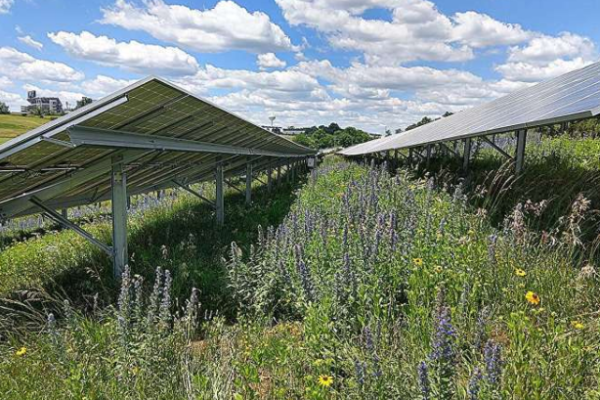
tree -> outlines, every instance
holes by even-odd
[[[337,123],[332,123],[328,126],[322,125],[318,127],[315,126],[307,129],[304,133],[294,136],[293,140],[297,143],[311,148],[318,149],[337,147],[347,147],[371,140],[372,138],[368,133],[350,126],[342,130]]]
[[[82,99],[77,101],[75,109],[78,109],[85,106],[86,105],[91,103],[94,101],[90,98],[86,97],[82,97]]]
[[[416,123],[410,125],[404,130],[407,131],[408,131],[427,124],[433,122],[433,119],[429,118],[430,117],[424,116],[422,120]]]
[[[454,114],[454,113],[447,111],[441,116],[444,118],[448,117]]]
[[[3,102],[0,102],[0,114],[10,114],[10,112],[9,108],[7,104]]]

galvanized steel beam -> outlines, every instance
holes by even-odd
[[[522,172],[524,166],[527,131],[526,129],[518,130],[516,134],[517,138],[516,157],[515,155],[516,163],[516,173],[518,174]]]
[[[140,134],[123,131],[118,131],[78,126],[74,126],[67,129],[72,143],[78,146],[84,145],[93,146],[101,146],[111,148],[120,148],[139,149],[163,151],[173,151],[191,153],[195,152],[200,153],[210,153],[240,155],[255,155],[279,157],[303,157],[303,154],[280,153],[266,150],[236,146],[201,142],[193,140],[180,139],[162,136]]]
[[[117,156],[113,158],[113,164],[111,174],[112,202],[113,249],[114,253],[113,264],[113,273],[116,278],[120,277],[128,261],[127,230],[127,183],[126,174],[122,157]]]
[[[224,174],[223,165],[220,157],[217,161],[215,172],[216,190],[216,220],[218,225],[223,225],[225,216],[224,215]]]

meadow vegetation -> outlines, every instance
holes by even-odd
[[[434,176],[401,168],[390,173],[387,166],[361,165],[334,158],[325,159],[314,179],[283,187],[271,195],[259,190],[256,205],[248,210],[236,196],[228,200],[228,226],[216,231],[208,209],[185,196],[132,221],[132,262],[119,287],[102,290],[109,280],[106,261],[68,232],[54,233],[13,245],[0,254],[0,271],[5,295],[32,286],[52,299],[30,307],[10,297],[1,304],[5,324],[0,345],[0,391],[6,399],[46,398],[51,399],[393,399],[598,399],[600,340],[598,315],[599,281],[588,222],[594,215],[591,184],[598,171],[597,153],[588,144],[554,139],[530,150],[526,174],[543,173],[540,165],[555,165],[558,176],[511,178],[499,161],[482,157],[474,167],[498,166],[496,193],[487,176],[460,179],[446,161]],[[568,193],[549,196],[548,179],[563,187],[571,171],[578,170],[591,180],[564,187]],[[89,225],[99,236],[108,235],[105,222]],[[527,182],[540,183],[521,196],[516,189]],[[29,318],[28,330],[20,328],[18,318]],[[57,296],[60,287],[65,291],[71,286],[70,296]],[[76,305],[87,292],[86,308]]]
[[[13,114],[0,114],[0,144],[1,144],[21,134],[38,127],[52,120],[54,117],[25,116]]]

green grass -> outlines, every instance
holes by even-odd
[[[40,126],[52,120],[55,117],[47,117],[41,118],[38,116],[25,116],[12,114],[10,115],[0,115],[0,144]]]
[[[31,332],[9,327],[0,346],[0,391],[6,398],[171,399],[574,399],[599,399],[599,276],[572,239],[577,230],[579,208],[570,213],[571,225],[545,234],[528,228],[516,212],[499,228],[488,215],[470,206],[459,189],[442,190],[402,169],[392,176],[385,172],[330,159],[321,166],[317,182],[307,182],[298,191],[283,188],[275,195],[258,197],[256,206],[246,210],[240,197],[228,200],[229,226],[215,232],[209,213],[201,212],[196,203],[185,200],[132,222],[132,273],[141,277],[125,277],[118,304],[107,308],[92,305],[86,313],[46,302],[47,310],[23,302],[3,304],[23,318],[42,322],[51,309],[59,319]],[[89,252],[76,249],[68,251],[69,233],[55,233],[53,245],[64,241],[65,250],[49,250],[44,237],[7,249],[23,258],[9,263],[15,275],[32,268],[29,280],[38,286],[36,268],[42,265],[57,274],[66,263],[64,287],[91,280],[71,278],[75,270],[94,265]],[[200,286],[200,309],[186,302],[191,285]],[[172,272],[153,286],[152,271],[158,265]],[[540,304],[530,303],[525,295],[530,291],[540,296]],[[227,320],[215,314],[216,307],[227,315]],[[33,262],[26,261],[28,251],[37,257]],[[320,384],[320,378],[333,381],[329,386]]]

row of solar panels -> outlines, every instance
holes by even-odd
[[[174,181],[189,183],[212,179],[217,160],[221,159],[226,175],[240,174],[249,160],[253,163],[255,171],[286,162],[292,159],[314,155],[313,151],[269,132],[190,93],[160,78],[150,77],[83,108],[0,145],[0,216],[7,218],[39,211],[28,201],[33,195],[55,208],[93,203],[110,197],[110,174],[112,162],[116,156],[123,158],[128,170],[128,193],[135,194],[174,186]],[[127,133],[130,137],[155,138],[179,143],[179,151],[163,149],[158,145],[154,149],[127,147],[127,143],[115,147],[81,144],[72,139],[72,130],[94,131],[99,143],[105,138]],[[228,153],[186,151],[185,144],[194,145],[201,144],[208,148],[228,148]]]
[[[600,114],[600,63],[596,63],[582,69],[568,73],[482,105],[452,115],[408,131],[344,149],[339,153],[348,156],[353,156],[398,149],[404,149],[460,139],[508,132],[558,123],[590,118]]]

